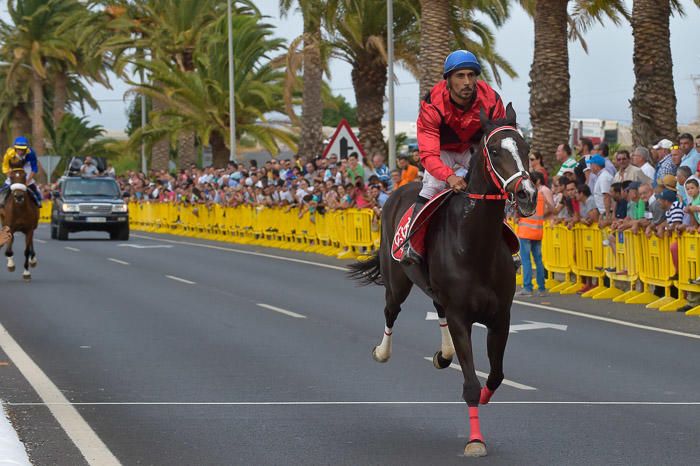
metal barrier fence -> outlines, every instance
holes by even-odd
[[[700,234],[687,233],[659,238],[629,231],[614,234],[608,229],[578,225],[571,229],[561,225],[545,225],[542,252],[544,265],[549,274],[546,286],[551,293],[572,294],[584,287],[584,279],[597,282],[596,286],[580,296],[596,300],[605,299],[632,304],[641,304],[660,311],[677,311],[688,304],[687,295],[700,293]],[[130,227],[134,230],[157,233],[166,233],[234,243],[251,244],[292,250],[318,253],[343,259],[362,257],[376,250],[380,241],[380,224],[371,210],[350,209],[322,214],[305,212],[301,217],[296,209],[266,208],[247,206],[231,207],[161,203],[130,203]],[[46,201],[41,210],[41,222],[50,222],[51,203]],[[671,246],[674,242],[678,245],[678,270],[675,270],[671,257]],[[700,315],[700,305],[688,310],[685,315]],[[673,297],[672,286],[678,290],[678,297]],[[522,275],[518,275],[518,283],[522,285]]]

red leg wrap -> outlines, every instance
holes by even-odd
[[[468,407],[469,416],[470,430],[470,434],[469,441],[481,441],[483,444],[483,437],[480,430],[480,425],[478,413],[478,407]]]
[[[484,386],[481,391],[479,403],[483,405],[487,404],[490,400],[494,393],[494,392],[489,389],[488,387]]]

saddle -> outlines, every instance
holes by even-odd
[[[409,232],[409,224],[415,204],[412,204],[404,213],[396,229],[393,239],[391,251],[392,258],[397,261],[400,261],[403,255],[403,245],[405,240],[409,235],[413,234],[409,240],[412,248],[421,256],[425,256],[425,237],[430,225],[433,213],[442,204],[442,200],[447,196],[451,189],[445,189],[430,199],[419,213],[412,226]],[[519,241],[515,233],[508,224],[504,222],[502,232],[504,240],[508,246],[512,254],[517,254],[519,251]]]

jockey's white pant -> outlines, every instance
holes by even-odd
[[[440,158],[448,167],[452,168],[456,175],[461,177],[466,176],[470,159],[472,154],[469,148],[464,153],[460,153],[447,151],[440,151]],[[420,196],[429,199],[441,191],[450,187],[446,181],[440,181],[425,170],[423,178],[423,186],[420,192]]]

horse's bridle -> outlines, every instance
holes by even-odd
[[[529,173],[525,170],[518,171],[506,179],[498,173],[493,164],[488,148],[488,144],[491,138],[498,132],[511,130],[517,132],[516,128],[512,126],[499,126],[489,133],[485,140],[483,149],[485,170],[489,175],[491,179],[500,192],[499,194],[487,194],[467,193],[467,197],[471,199],[486,200],[513,200],[513,193],[507,193],[506,188],[512,181],[517,180],[513,192],[517,192],[518,185],[525,179],[529,179]]]

